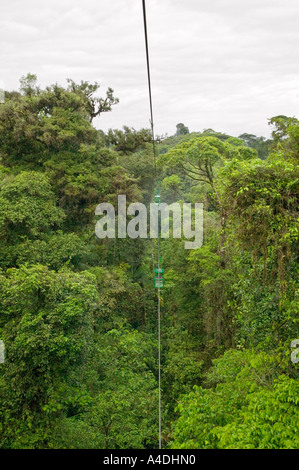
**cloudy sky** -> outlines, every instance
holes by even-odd
[[[177,123],[182,122],[193,132],[209,128],[236,136],[244,132],[268,136],[270,132],[267,119],[278,114],[298,117],[299,101],[299,4],[297,0],[171,0],[147,0],[147,7],[155,128],[157,134],[174,134]],[[95,124],[100,129],[119,128],[126,125],[136,128],[149,127],[149,111],[141,0],[49,0],[45,3],[38,0],[1,0],[0,11],[1,68],[0,77],[6,90],[18,89],[20,77],[28,72],[37,74],[39,84],[43,86],[56,82],[65,86],[68,77],[74,80],[99,81],[103,96],[110,85],[121,102],[109,113],[103,114]]]

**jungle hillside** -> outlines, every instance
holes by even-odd
[[[203,203],[203,246],[190,250],[184,247],[184,238],[160,238],[160,252],[165,284],[161,291],[161,355],[162,449],[294,449],[299,447],[298,427],[299,417],[298,351],[299,341],[298,314],[298,192],[299,122],[297,118],[280,115],[270,118],[271,138],[244,133],[235,137],[210,128],[189,133],[188,123],[178,123],[172,135],[157,136],[157,161],[155,170],[151,130],[125,126],[105,132],[95,127],[94,120],[118,105],[118,99],[111,87],[104,91],[98,83],[68,81],[65,87],[56,83],[41,89],[34,73],[20,78],[20,89],[6,92],[0,108],[0,339],[5,347],[5,360],[0,365],[0,449],[158,449],[158,373],[157,290],[154,285],[158,240],[147,238],[98,238],[95,234],[97,204],[105,202],[117,207],[119,195],[126,195],[127,205],[141,201],[148,209],[158,189],[162,203]]]

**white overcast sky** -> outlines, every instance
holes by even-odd
[[[244,132],[270,136],[270,130],[267,119],[278,114],[298,117],[299,97],[299,0],[146,0],[147,8],[155,129],[157,134],[174,135],[177,123],[182,122],[193,132],[209,128],[236,136]],[[44,86],[56,82],[66,86],[66,79],[99,81],[103,96],[108,86],[112,87],[120,101],[111,113],[104,113],[95,123],[100,129],[121,128],[124,124],[138,129],[149,126],[149,109],[141,0],[17,0],[1,0],[0,7],[1,72],[0,79],[7,90],[18,89],[20,77],[28,72],[37,74],[39,85]]]

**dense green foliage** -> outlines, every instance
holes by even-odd
[[[108,202],[117,207],[117,195],[126,194],[128,203],[139,201],[148,206],[153,199],[156,187],[151,136],[149,129],[112,129],[105,133],[94,128],[91,121],[104,112],[109,112],[118,101],[109,87],[104,98],[98,98],[99,85],[69,80],[67,89],[54,84],[43,90],[37,86],[35,75],[21,78],[20,92],[7,92],[5,103],[0,104],[0,339],[5,343],[5,363],[0,365],[0,448],[157,448],[158,442],[157,294],[152,283],[157,254],[156,239],[98,239],[95,235],[95,207],[101,202]],[[236,138],[210,129],[191,133],[183,123],[177,124],[175,135],[159,140],[157,170],[161,200],[168,203],[204,202],[204,242],[201,248],[186,251],[183,239],[161,239],[161,262],[165,272],[165,287],[161,290],[163,448],[298,448],[298,365],[291,361],[291,341],[298,338],[298,190],[299,120],[277,115],[270,120],[273,130],[271,140],[245,133]]]

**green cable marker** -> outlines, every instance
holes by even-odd
[[[160,205],[160,197],[159,192],[157,187],[156,192],[155,199],[155,203],[156,205]]]
[[[159,268],[154,270],[157,275],[157,276],[154,277],[154,286],[157,288],[163,288],[164,286],[164,277],[163,275],[164,269]]]

